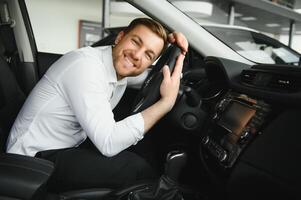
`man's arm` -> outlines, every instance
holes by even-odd
[[[182,71],[185,55],[188,50],[188,42],[185,36],[180,32],[173,32],[168,35],[168,39],[170,43],[175,43],[182,49],[182,53],[178,56],[174,70],[171,76],[168,66],[164,66],[163,71],[163,80],[161,84],[160,89],[161,99],[151,106],[143,111],[142,110],[142,114],[144,121],[144,133],[148,132],[149,129],[166,114],[171,110],[175,103],[178,93],[180,83],[180,79]]]
[[[170,111],[175,103],[178,93],[180,83],[180,79],[182,71],[183,63],[185,56],[182,54],[180,54],[177,59],[175,67],[173,72],[171,75],[168,66],[164,66],[163,71],[163,80],[160,87],[161,99],[151,106],[143,111],[142,110],[142,114],[144,121],[144,131],[145,133],[160,119],[167,113]]]
[[[144,119],[140,113],[130,116],[120,121],[116,122],[114,118],[109,100],[111,95],[109,85],[106,74],[105,67],[99,59],[90,59],[95,56],[87,57],[80,53],[73,52],[62,57],[60,61],[66,63],[65,68],[61,74],[60,72],[60,79],[57,86],[59,91],[67,104],[69,105],[66,107],[71,109],[74,114],[75,119],[83,130],[73,129],[72,130],[77,137],[80,135],[88,137],[102,154],[109,157],[117,154],[121,151],[136,143],[143,138],[144,128]],[[71,126],[72,122],[72,114],[69,122],[69,114],[65,121],[67,127]],[[79,143],[74,136],[74,139],[70,138],[71,142]],[[91,55],[96,52],[90,51]]]

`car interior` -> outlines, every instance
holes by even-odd
[[[25,62],[20,54],[14,31],[14,22],[9,16],[6,20],[1,17],[0,30],[0,189],[0,199],[19,200],[99,199],[103,200],[124,199],[138,200],[149,199],[187,199],[191,200],[212,199],[301,199],[301,163],[299,158],[301,134],[299,128],[301,108],[301,68],[295,65],[265,64],[250,65],[227,59],[213,56],[205,57],[191,47],[186,55],[180,89],[176,105],[150,132],[144,139],[132,148],[151,161],[153,166],[161,176],[156,182],[138,182],[133,185],[115,190],[108,188],[92,188],[56,193],[48,190],[47,183],[54,169],[53,162],[38,158],[5,153],[5,143],[11,127],[29,92],[52,64],[63,55],[38,52],[33,41],[29,40],[34,52],[34,62]],[[152,68],[150,73],[140,90],[128,87],[120,103],[114,110],[115,119],[119,120],[150,105],[159,98],[158,88],[162,75],[160,70],[163,65],[174,60],[179,51],[172,45]],[[23,16],[24,23],[30,25],[24,1],[19,1]],[[112,45],[112,36],[109,36],[91,46]],[[6,15],[5,1],[1,1],[1,16]],[[140,94],[147,94],[142,99]],[[151,94],[157,93],[156,98]]]

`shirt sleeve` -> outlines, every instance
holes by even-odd
[[[141,113],[136,114],[128,117],[123,120],[116,122],[109,102],[110,96],[109,91],[108,80],[107,82],[103,64],[101,64],[91,59],[82,58],[72,62],[72,67],[65,71],[60,80],[59,87],[65,98],[69,104],[82,128],[90,139],[103,155],[108,156],[113,156],[132,145],[136,143],[143,138],[144,132],[144,120]]]

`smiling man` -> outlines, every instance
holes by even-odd
[[[112,110],[119,102],[125,90],[127,83],[127,77],[135,77],[140,74],[155,61],[167,44],[167,40],[175,42],[182,48],[184,53],[187,51],[188,45],[186,38],[180,33],[172,33],[168,37],[163,27],[157,22],[146,18],[140,18],[135,20],[123,31],[118,34],[113,47],[109,46],[93,48],[87,47],[68,53],[52,65],[30,94],[19,114],[11,130],[7,145],[7,152],[33,156],[38,156],[55,162],[56,168],[52,180],[53,190],[60,190],[99,187],[118,187],[127,185],[137,180],[152,178],[153,174],[152,170],[144,160],[134,153],[124,150],[141,140],[146,132],[173,107],[178,93],[184,55],[180,55],[177,59],[175,70],[171,76],[167,65],[163,70],[164,78],[160,88],[161,98],[153,105],[141,112],[116,122]],[[93,148],[84,148],[81,144],[88,138],[93,144]]]
[[[150,32],[148,28],[142,25],[135,26],[135,31],[123,31],[119,33],[115,42],[116,45],[113,49],[113,62],[118,75],[117,76],[118,80],[128,76],[136,76],[142,73],[146,68],[152,64],[160,53],[164,46],[166,39],[164,33],[161,33],[163,38],[159,37],[155,32]]]

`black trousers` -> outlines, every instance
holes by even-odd
[[[55,169],[53,174],[49,181],[48,185],[49,191],[58,192],[80,189],[91,188],[118,188],[133,184],[138,181],[142,181],[143,180],[148,181],[156,179],[157,176],[152,168],[144,159],[133,152],[128,151],[124,151],[113,157],[106,157],[101,154],[92,143],[88,141],[79,147],[56,150],[50,150],[36,153],[36,157],[47,159],[55,163]]]

